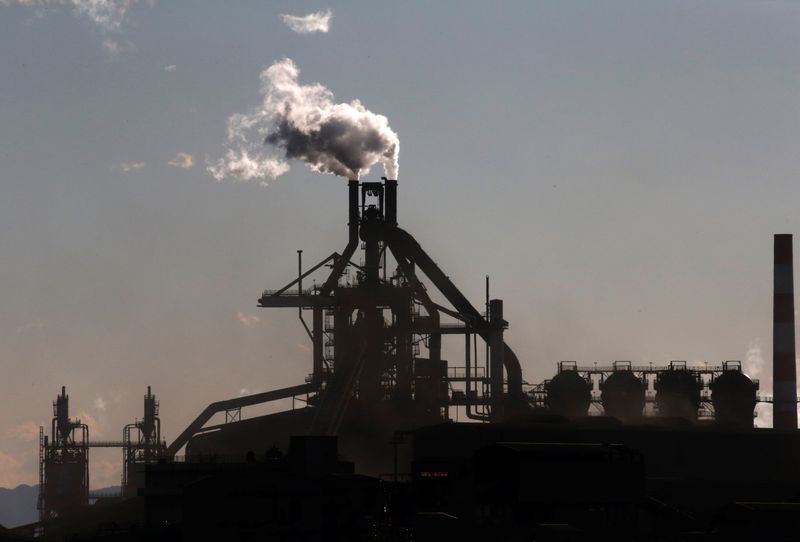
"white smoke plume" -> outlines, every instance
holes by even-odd
[[[743,369],[751,377],[759,380],[759,392],[764,393],[771,392],[771,369],[765,360],[762,351],[761,342],[759,338],[755,338],[749,342]],[[772,427],[773,423],[773,413],[771,404],[759,403],[756,408],[756,418],[754,422],[756,427]]]
[[[246,149],[240,149],[236,151],[229,149],[224,157],[209,165],[207,169],[216,180],[220,182],[227,178],[243,181],[262,179],[261,185],[266,186],[267,184],[263,179],[269,177],[274,179],[291,169],[287,163],[273,157],[266,157],[258,153],[251,156]]]
[[[330,21],[332,17],[332,13],[330,9],[321,11],[302,16],[298,16],[283,14],[281,16],[285,24],[292,30],[297,33],[304,34],[318,32],[327,33],[329,30]]]
[[[348,103],[335,103],[333,93],[320,83],[305,85],[299,83],[299,70],[291,59],[283,59],[266,68],[261,75],[262,91],[262,105],[250,113],[232,115],[228,122],[228,151],[225,157],[207,169],[218,180],[229,177],[245,180],[269,177],[274,178],[288,171],[289,165],[280,158],[303,160],[315,171],[356,179],[377,163],[382,164],[387,177],[396,179],[398,174],[399,140],[397,134],[390,128],[387,117],[368,111],[358,99]],[[280,151],[283,156],[265,157],[261,151],[265,142]]]

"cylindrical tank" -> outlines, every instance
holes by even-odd
[[[753,426],[754,411],[757,400],[756,396],[758,388],[758,384],[752,380],[745,374],[738,370],[725,370],[715,379],[710,384],[712,403],[714,407],[716,422],[723,424],[746,428]]]
[[[602,403],[606,415],[614,417],[624,422],[636,421],[641,418],[645,403],[646,385],[630,370],[617,370],[610,374],[600,385]]]
[[[570,418],[586,417],[591,400],[592,384],[573,369],[560,372],[544,386],[547,392],[546,399],[547,408],[553,413]]]
[[[692,421],[696,421],[701,400],[702,383],[695,372],[684,369],[671,368],[658,373],[655,384],[656,396],[656,404],[660,416],[682,418]]]

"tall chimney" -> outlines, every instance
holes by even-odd
[[[359,223],[360,214],[359,211],[359,180],[349,180],[348,185],[349,200],[348,204],[349,210],[349,220],[348,224],[349,230],[349,241],[357,243],[358,239]]]
[[[385,222],[392,226],[397,226],[397,180],[392,180],[386,179],[385,182]]]
[[[797,430],[797,400],[794,313],[793,278],[793,246],[791,234],[775,234],[774,239],[774,293],[773,316],[773,428],[781,430]]]

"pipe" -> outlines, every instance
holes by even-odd
[[[490,350],[490,399],[492,419],[499,422],[503,418],[504,394],[503,384],[504,348],[503,334],[505,323],[503,316],[503,301],[498,299],[492,299],[490,302],[490,329],[488,342]]]
[[[411,235],[397,227],[388,227],[381,234],[386,241],[396,258],[404,258],[414,262],[440,291],[456,310],[470,320],[478,333],[484,340],[489,340],[488,323],[456,287],[449,278],[434,262]],[[504,345],[504,364],[508,382],[508,393],[512,401],[519,403],[524,400],[522,389],[522,373],[518,358],[508,345]]]
[[[797,430],[797,401],[794,314],[793,273],[793,251],[791,234],[775,234],[774,239],[774,288],[773,311],[773,396],[774,419],[773,428],[781,430]]]

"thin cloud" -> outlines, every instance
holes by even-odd
[[[88,18],[96,24],[106,30],[113,30],[119,28],[131,5],[137,2],[135,0],[71,0],[75,12],[80,15]]]
[[[139,170],[146,166],[146,162],[131,162],[129,163],[124,163],[120,164],[119,168],[124,172],[131,172]]]
[[[37,440],[39,436],[39,426],[36,422],[29,420],[8,430],[8,435],[13,438],[26,442],[31,442]]]
[[[121,48],[119,42],[109,38],[107,38],[102,42],[102,46],[107,52],[113,56],[117,55],[121,52]]]
[[[285,14],[281,15],[284,22],[290,29],[299,34],[305,34],[317,32],[328,33],[333,12],[329,9],[302,16],[297,16]]]
[[[40,9],[61,6],[70,6],[76,15],[88,19],[105,31],[111,31],[116,30],[122,25],[123,21],[129,10],[139,0],[0,0],[0,5],[7,6],[15,5]]]
[[[39,331],[45,328],[45,322],[42,320],[37,318],[21,325],[16,328],[16,333],[21,334],[31,332]]]
[[[177,70],[177,66],[175,64],[172,64],[164,66],[164,71],[167,72],[173,72]]]
[[[22,470],[23,463],[15,457],[0,450],[0,487],[13,488],[20,484],[29,481],[28,477]]]
[[[90,437],[102,435],[102,431],[99,423],[97,419],[85,410],[81,410],[78,415],[78,419],[88,427]]]
[[[255,326],[261,322],[261,318],[257,316],[244,313],[240,311],[237,314],[237,320],[245,327],[249,328]]]
[[[248,314],[241,312],[237,312],[237,319],[244,327],[249,328],[253,327],[261,322],[261,318],[257,316]]]
[[[187,169],[192,168],[194,164],[194,160],[192,155],[188,153],[184,152],[178,152],[173,159],[168,162],[168,165],[179,168],[183,169]]]

